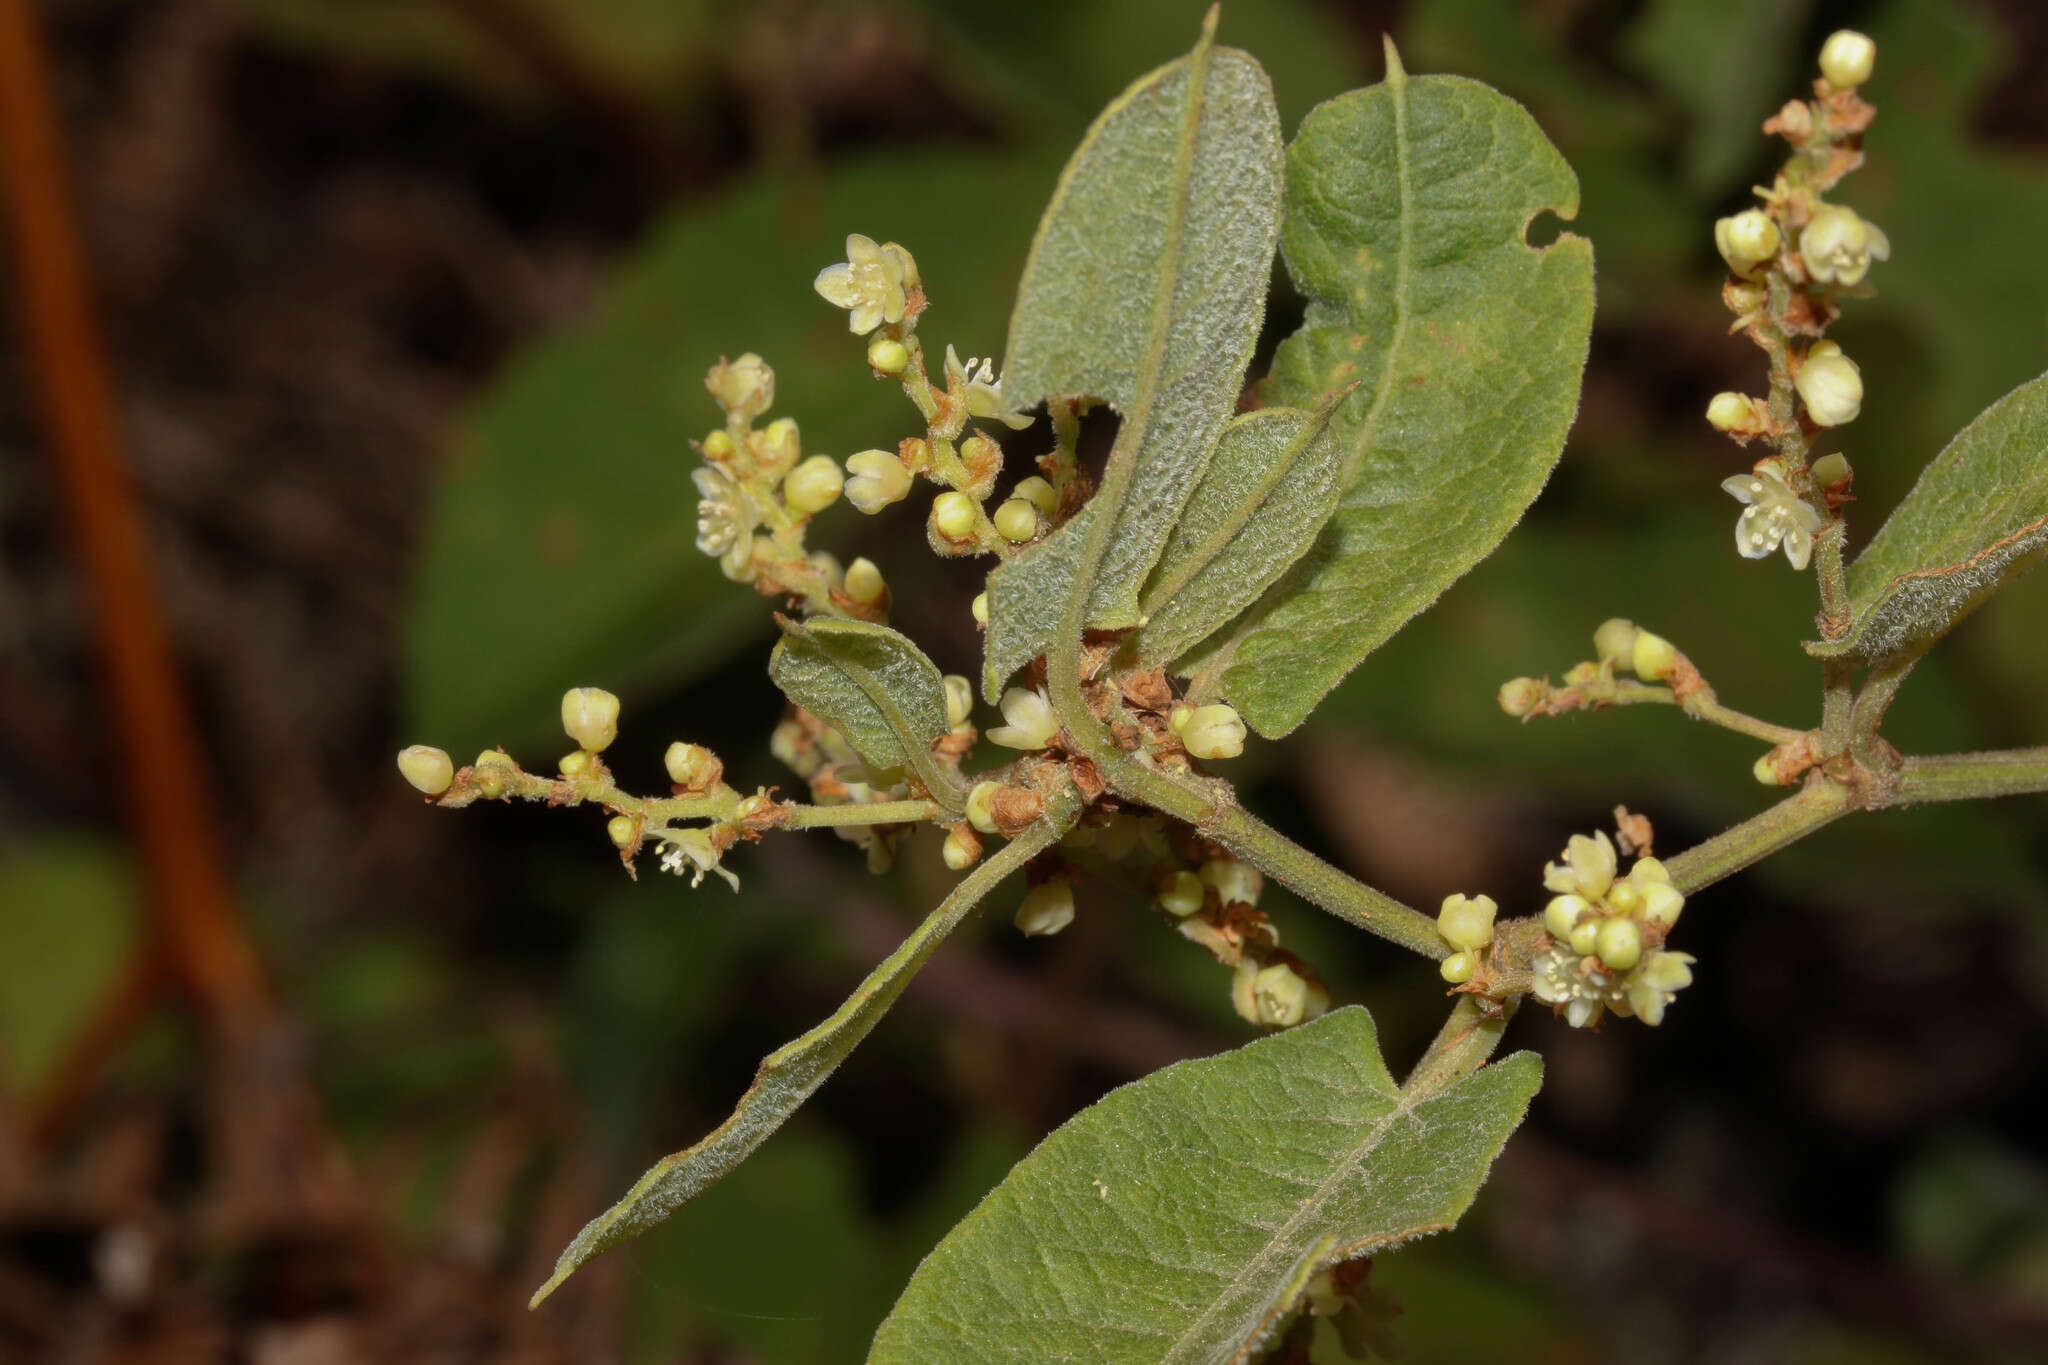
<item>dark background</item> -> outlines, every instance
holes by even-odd
[[[811,452],[894,445],[911,416],[808,284],[850,230],[909,244],[934,300],[927,340],[997,350],[1022,252],[1062,158],[1107,97],[1193,40],[1201,6],[1169,0],[1018,5],[640,0],[51,0],[38,6],[151,566],[204,750],[186,785],[225,847],[234,901],[200,936],[261,957],[261,990],[195,983],[130,835],[134,740],[113,724],[96,660],[96,610],[53,486],[35,343],[10,307],[0,346],[0,1360],[851,1361],[921,1255],[1040,1135],[1109,1087],[1168,1061],[1244,1042],[1219,969],[1134,903],[1089,886],[1073,931],[1025,945],[996,909],[961,933],[816,1101],[745,1168],[661,1231],[592,1265],[535,1315],[522,1302],[580,1223],[724,1114],[762,1053],[815,1023],[942,891],[935,839],[877,880],[828,835],[734,855],[744,893],[623,874],[591,811],[424,810],[390,765],[404,742],[552,762],[561,689],[600,683],[627,699],[615,766],[648,790],[671,738],[713,744],[744,783],[790,783],[769,760],[768,608],[695,554],[689,445],[717,416],[698,379],[719,354],[765,353]],[[1267,63],[1289,129],[1316,100],[1379,77],[1379,34],[1392,31],[1412,72],[1462,72],[1523,99],[1580,172],[1600,305],[1580,419],[1553,482],[1509,544],[1357,672],[1299,736],[1232,765],[1258,809],[1414,904],[1480,888],[1532,912],[1543,859],[1622,803],[1653,818],[1666,854],[1762,807],[1752,743],[1653,708],[1516,726],[1492,702],[1505,677],[1565,670],[1606,615],[1628,615],[1674,638],[1734,706],[1792,725],[1818,719],[1808,578],[1729,553],[1734,506],[1715,486],[1745,460],[1698,419],[1711,392],[1762,386],[1760,355],[1726,333],[1709,230],[1773,165],[1756,123],[1805,84],[1821,37],[1851,23],[1879,40],[1869,166],[1837,195],[1887,228],[1895,254],[1836,333],[1868,380],[1864,417],[1845,431],[1865,536],[1956,426],[2048,362],[2048,17],[2032,3],[1424,0],[1403,5],[1231,0],[1221,34]],[[1701,963],[1662,1029],[1578,1034],[1526,1010],[1509,1041],[1546,1055],[1545,1087],[1468,1223],[1375,1269],[1405,1300],[1409,1359],[1663,1362],[2043,1360],[2047,1329],[2048,800],[1858,816],[1693,901],[1678,939]],[[1889,734],[1919,751],[2048,742],[2048,580],[2024,582],[1968,624],[1908,684]],[[921,496],[889,517],[823,516],[821,543],[882,562],[908,627],[948,669],[971,672],[973,570],[924,558]],[[1266,907],[1343,1001],[1369,1004],[1399,1071],[1441,1018],[1440,984],[1410,959],[1274,894]]]

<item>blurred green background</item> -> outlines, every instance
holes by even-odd
[[[849,230],[909,244],[934,302],[922,331],[966,354],[998,350],[1023,253],[1060,162],[1105,99],[1191,42],[1203,5],[1184,0],[971,4],[601,0],[52,0],[43,10],[160,586],[196,697],[243,903],[294,1028],[277,1065],[308,1075],[355,1201],[344,1219],[242,1237],[209,1218],[221,1171],[204,1038],[173,1012],[137,1020],[61,1125],[32,1123],[149,934],[92,663],[89,609],[52,511],[20,327],[9,320],[0,397],[0,627],[0,1359],[853,1361],[920,1255],[1044,1132],[1109,1087],[1157,1065],[1244,1041],[1214,964],[1108,888],[1084,889],[1082,920],[1057,941],[1019,943],[999,896],[800,1118],[722,1187],[528,1316],[522,1298],[580,1222],[723,1115],[763,1053],[820,1019],[948,881],[928,840],[879,880],[824,836],[735,855],[744,892],[625,877],[591,812],[423,810],[389,767],[404,742],[552,761],[560,691],[594,683],[622,694],[621,780],[653,789],[671,738],[713,744],[743,784],[774,783],[768,608],[694,552],[690,445],[717,415],[698,380],[720,354],[764,353],[811,452],[894,445],[911,415],[809,285]],[[1481,887],[1526,913],[1543,859],[1621,804],[1652,817],[1667,854],[1761,807],[1752,743],[1651,708],[1516,726],[1493,703],[1500,680],[1568,668],[1604,616],[1627,615],[1675,639],[1732,705],[1789,725],[1817,720],[1808,580],[1728,552],[1734,506],[1716,486],[1744,460],[1698,417],[1713,391],[1760,388],[1759,354],[1726,332],[1710,229],[1774,164],[1757,123],[1805,85],[1821,37],[1851,24],[1879,41],[1869,165],[1839,195],[1888,231],[1894,256],[1835,333],[1867,376],[1864,416],[1845,431],[1865,537],[1959,424],[2048,363],[2048,16],[2035,4],[1921,0],[1229,1],[1221,35],[1267,64],[1289,130],[1315,101],[1378,78],[1383,31],[1415,72],[1465,73],[1525,101],[1580,174],[1600,302],[1581,416],[1553,482],[1508,544],[1358,671],[1300,735],[1235,764],[1256,807],[1373,882],[1418,904]],[[1533,1361],[2038,1361],[2048,1334],[2048,800],[1858,816],[1697,900],[1682,932],[1700,973],[1662,1029],[1579,1034],[1527,1013],[1510,1041],[1545,1053],[1547,1086],[1465,1229],[1384,1261],[1411,1361],[1492,1360],[1505,1334]],[[2030,578],[1968,623],[1910,681],[1888,733],[1908,751],[2048,743],[2048,579]],[[823,516],[817,542],[882,564],[906,626],[948,670],[974,673],[973,569],[926,558],[917,499],[886,517]],[[1371,1006],[1398,1071],[1439,1022],[1439,987],[1403,957],[1275,894],[1268,909],[1341,1000]],[[155,1249],[139,1297],[118,1270],[135,1244]],[[1282,285],[1263,355],[1300,317]]]

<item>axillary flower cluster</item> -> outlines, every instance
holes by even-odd
[[[1861,369],[1836,343],[1822,338],[1845,298],[1867,296],[1872,265],[1890,258],[1891,244],[1883,230],[1846,206],[1822,198],[1862,163],[1861,139],[1876,113],[1857,93],[1874,68],[1876,45],[1862,34],[1843,29],[1824,43],[1813,101],[1789,101],[1764,127],[1789,142],[1794,152],[1770,186],[1756,189],[1761,205],[1718,220],[1714,241],[1729,271],[1722,298],[1736,318],[1730,329],[1748,335],[1770,359],[1770,391],[1762,398],[1722,391],[1707,405],[1707,422],[1741,444],[1761,438],[1775,449],[1749,471],[1723,480],[1723,489],[1745,505],[1735,528],[1735,548],[1744,558],[1761,559],[1781,549],[1794,569],[1805,570],[1848,493],[1852,470],[1839,453],[1808,463],[1814,437],[1857,420],[1865,397]],[[1830,553],[1839,555],[1839,532]]]

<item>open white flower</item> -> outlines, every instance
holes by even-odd
[[[1873,260],[1888,260],[1891,248],[1886,233],[1848,207],[1824,204],[1818,207],[1800,234],[1799,249],[1809,274],[1818,282],[1853,286],[1863,281]]]
[[[846,238],[847,261],[823,268],[814,279],[814,288],[827,302],[850,311],[849,330],[865,335],[885,323],[901,323],[907,308],[906,284],[916,282],[915,267],[908,252],[894,243],[878,244],[872,239],[856,232]]]
[[[699,494],[696,546],[701,552],[720,559],[722,570],[728,578],[738,581],[746,577],[752,561],[754,529],[760,519],[752,497],[738,482],[718,467],[706,465],[693,470],[692,477]]]
[[[1738,551],[1745,558],[1764,558],[1782,546],[1792,568],[1803,571],[1810,561],[1814,535],[1825,523],[1820,513],[1791,489],[1784,479],[1784,466],[1775,459],[1766,459],[1750,474],[1734,476],[1722,481],[1724,490],[1747,506],[1739,517],[1734,534]]]
[[[986,737],[994,743],[1022,750],[1044,749],[1058,732],[1060,726],[1050,703],[1042,692],[1012,687],[1004,693],[999,704],[1007,724],[989,729]]]
[[[963,365],[949,342],[945,360],[945,371],[949,388],[956,384],[964,385],[968,412],[973,417],[999,421],[1013,429],[1022,429],[1032,424],[1033,419],[1029,414],[1004,410],[1001,389],[1001,381],[994,368],[993,358],[970,357]]]
[[[648,837],[661,840],[667,845],[660,858],[661,870],[680,876],[693,872],[691,884],[693,888],[701,884],[705,873],[711,871],[726,881],[736,892],[739,888],[738,877],[720,865],[720,856],[707,831],[701,828],[678,829],[659,828],[648,831]]]

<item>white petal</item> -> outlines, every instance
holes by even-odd
[[[1754,504],[1765,491],[1763,482],[1754,475],[1736,475],[1723,480],[1721,486],[1729,494],[1743,504]]]
[[[884,309],[880,304],[866,301],[863,295],[863,301],[851,307],[849,318],[849,329],[856,334],[865,334],[871,332],[881,325],[884,319]]]
[[[1785,531],[1783,546],[1787,559],[1793,569],[1803,571],[1808,567],[1813,546],[1812,534],[1802,527],[1794,526]]]
[[[865,292],[856,281],[851,267],[845,262],[822,268],[814,279],[814,290],[833,305],[842,308],[853,308],[861,302]]]

